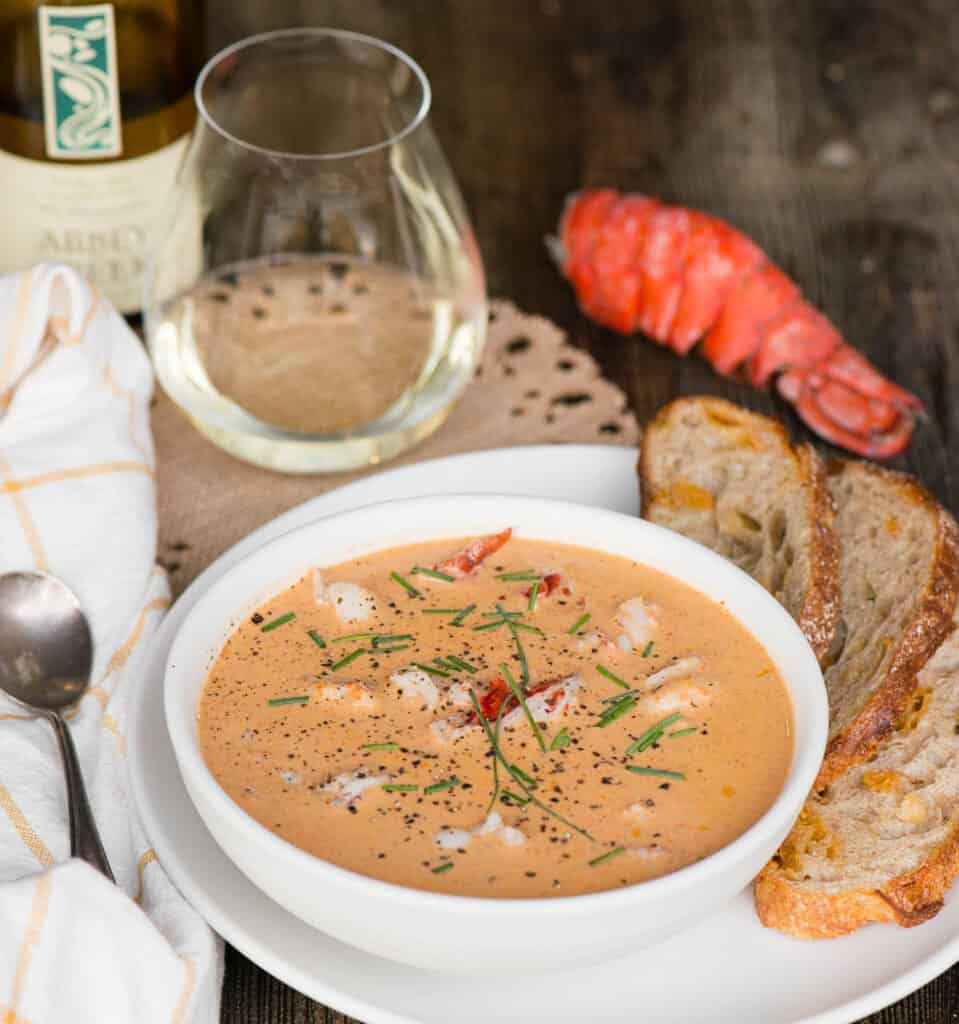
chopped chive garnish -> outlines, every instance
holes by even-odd
[[[495,613],[482,613],[483,617],[498,616],[494,621],[479,626],[473,627],[474,631],[486,631],[507,626],[510,631],[516,645],[518,658],[521,664],[523,686],[527,685],[530,678],[527,660],[517,630],[522,629],[544,636],[542,630],[519,622],[518,618],[523,613],[506,611],[498,602]]]
[[[515,768],[506,758],[502,751],[497,737],[490,728],[489,724],[484,716],[475,691],[470,689],[470,699],[478,719],[490,743],[495,759],[500,762],[514,779],[532,804],[567,827],[594,842],[594,838],[589,832],[574,824],[551,807],[541,801],[533,795],[529,788],[518,775]]]
[[[398,651],[410,649],[412,645],[408,644],[399,644],[392,646],[383,646],[374,648],[371,653],[379,654],[382,653],[391,653]]]
[[[305,695],[300,696],[293,696],[271,699],[267,701],[269,706],[281,706],[295,704],[304,704],[309,701],[309,697]]]
[[[630,689],[629,684],[616,675],[604,666],[598,663],[595,667],[597,672],[612,682],[626,690]]]
[[[443,608],[439,609],[421,609],[421,614],[434,615],[455,615],[460,613],[460,609],[452,609]]]
[[[360,632],[331,638],[331,643],[347,642],[362,639],[367,639],[376,638],[378,634],[371,632]]]
[[[579,618],[567,631],[567,635],[574,635],[591,620],[591,613],[586,613]]]
[[[502,791],[502,797],[506,798],[513,802],[519,806],[523,806],[529,803],[529,799],[513,792],[512,790],[506,789]]]
[[[419,591],[407,580],[396,571],[392,571],[390,574],[390,578],[395,582],[402,586],[412,597],[416,597],[420,596]]]
[[[651,640],[647,643],[642,652],[641,656],[645,658],[651,655],[654,645],[654,641]]]
[[[450,655],[445,659],[456,668],[474,674],[478,671],[477,667],[472,665],[458,656],[454,655]]]
[[[261,626],[261,632],[266,633],[288,623],[296,618],[296,612],[289,612]]]
[[[513,775],[526,784],[529,789],[535,789],[539,785],[538,781],[527,773],[516,764],[511,764]]]
[[[528,611],[532,612],[535,610],[540,587],[540,582],[536,581],[532,587],[528,604]]]
[[[699,731],[697,726],[690,727],[668,733],[669,738],[674,738],[690,734]]]
[[[498,574],[494,578],[505,581],[518,581],[525,582],[540,581],[543,576],[533,570],[518,571]]]
[[[659,740],[667,729],[681,718],[681,713],[675,712],[648,729],[632,743],[625,753],[627,757],[645,750]]]
[[[460,780],[455,776],[450,778],[426,787],[423,791],[424,795],[429,795],[438,792],[453,788],[462,784]]]
[[[544,632],[539,628],[517,620],[507,620],[507,624],[513,629],[520,629],[541,636],[545,636]]]
[[[439,657],[433,659],[433,664],[437,666],[442,670],[445,670],[448,674],[456,671],[456,666],[454,665],[446,659]]]
[[[607,705],[600,713],[600,717],[605,717],[616,712],[618,708],[624,705],[632,707],[637,703],[638,697],[637,691],[633,690],[627,690],[619,694],[604,701]]]
[[[610,706],[600,717],[597,727],[602,728],[606,727],[623,715],[635,708],[637,701],[635,695],[631,694],[620,701]]]
[[[432,869],[432,873],[437,874],[441,874],[453,868],[454,866],[453,862],[447,861]]]
[[[500,628],[509,624],[509,620],[503,619],[497,619],[497,620],[483,624],[483,625],[472,627],[474,631],[488,631],[494,629]]]
[[[523,686],[528,686],[530,679],[530,673],[528,663],[522,642],[515,630],[512,630],[512,636],[516,648],[517,656],[520,662],[522,682]]]
[[[551,742],[550,751],[556,751],[564,749],[570,745],[571,741],[567,727],[564,726]]]
[[[493,792],[486,810],[487,817],[495,805],[500,793],[499,768],[499,759],[494,755],[492,764],[493,784]],[[502,718],[507,704],[505,700],[501,702],[496,718],[493,730],[493,734],[496,744],[498,744]]]
[[[624,853],[626,848],[622,846],[619,846],[593,859],[588,862],[588,866],[593,867],[607,862]]]
[[[601,703],[606,704],[615,704],[631,697],[636,696],[637,691],[631,689],[621,693],[617,693],[602,699]]]
[[[423,663],[417,662],[413,662],[412,665],[432,675],[448,678],[451,672]]]
[[[680,780],[684,780],[685,776],[683,773],[661,769],[632,765],[626,765],[628,771],[637,774],[654,776]]]
[[[410,571],[410,575],[423,575],[446,582],[454,582],[455,578],[450,575],[433,569],[417,566]]]
[[[508,667],[505,663],[501,663],[500,668],[514,696],[519,703],[528,722],[541,751],[545,753],[547,749],[542,733],[529,708],[521,689],[517,684]]]
[[[451,622],[450,624],[456,626],[461,626],[466,617],[468,617],[476,608],[476,603],[469,605],[460,612],[456,616]]]
[[[383,784],[382,789],[386,792],[411,792],[416,791],[419,789],[418,785],[406,784]]]
[[[400,634],[396,635],[382,634],[377,634],[373,636],[373,646],[378,647],[383,644],[391,644],[414,639],[413,634]]]
[[[324,649],[327,645],[323,639],[316,630],[307,630],[309,638],[319,647]]]
[[[331,666],[331,671],[336,671],[348,665],[364,654],[369,653],[366,648],[358,648]]]
[[[400,744],[393,742],[386,742],[382,743],[372,743],[361,745],[360,750],[376,751],[395,750],[400,749]]]

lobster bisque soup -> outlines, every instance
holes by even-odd
[[[547,897],[611,889],[664,875],[720,849],[758,820],[781,792],[792,756],[792,710],[785,686],[761,644],[719,605],[676,580],[636,563],[585,548],[514,538],[505,533],[475,541],[426,543],[381,552],[310,573],[237,626],[220,653],[205,683],[199,709],[201,747],[208,767],[231,798],[268,830],[324,860],[366,875],[415,888],[482,897]]]

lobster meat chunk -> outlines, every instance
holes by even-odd
[[[441,562],[435,567],[437,571],[447,574],[458,580],[463,579],[470,575],[483,560],[500,549],[510,539],[512,532],[511,528],[507,528],[496,534],[483,536],[470,541],[461,551]]]
[[[802,296],[797,286],[745,235],[718,219],[695,210],[663,204],[653,198],[601,189],[574,194],[566,203],[554,252],[585,314],[624,335],[638,331],[684,355],[701,341],[704,356],[719,373],[729,375],[742,367],[753,385],[761,388],[771,382],[810,428],[832,443],[873,459],[889,458],[905,450],[923,406],[918,398],[884,378],[868,360],[845,342],[837,329]]]
[[[575,702],[576,695],[582,684],[579,676],[570,676],[564,679],[551,679],[526,688],[524,696],[531,711],[536,717],[546,720],[564,712],[569,705]],[[495,723],[500,713],[500,709],[504,707],[503,723],[508,726],[519,720],[519,702],[502,677],[498,676],[491,681],[487,690],[479,702],[483,717],[491,724]],[[466,720],[471,724],[476,720],[475,712],[470,712]]]

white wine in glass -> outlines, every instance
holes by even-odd
[[[1,0],[0,5],[0,194],[8,212],[0,245],[0,272],[21,269],[39,261],[65,261],[80,270],[126,314],[140,310],[145,259],[160,209],[174,181],[195,117],[193,85],[202,61],[202,0],[113,0],[104,4],[63,0],[45,4],[32,0]]]
[[[428,124],[430,89],[425,74],[407,55],[382,41],[334,29],[297,29],[264,34],[233,45],[209,61],[197,82],[198,123],[147,279],[146,332],[159,380],[169,395],[210,439],[239,458],[282,471],[307,473],[350,469],[388,459],[437,428],[472,376],[484,342],[487,311],[482,262],[455,181]],[[191,270],[198,247],[202,266]]]

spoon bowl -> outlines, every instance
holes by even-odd
[[[56,732],[64,767],[70,820],[71,855],[85,860],[113,881],[113,876],[100,839],[85,790],[78,758],[67,725],[60,713],[81,699],[89,684],[93,663],[93,641],[88,621],[75,595],[60,579],[42,572],[22,571],[0,575],[0,688],[25,708],[47,717]]]
[[[16,700],[35,709],[53,711],[66,709],[80,699],[88,686],[93,663],[93,643],[88,621],[72,591],[56,577],[40,572],[17,572],[0,575],[0,687]]]

